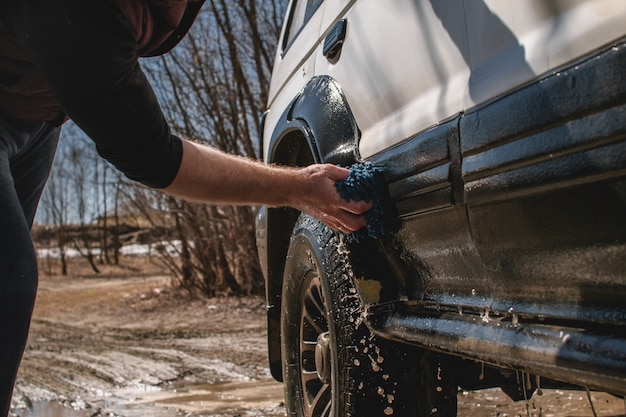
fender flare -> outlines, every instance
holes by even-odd
[[[282,162],[278,151],[284,138],[296,130],[300,131],[306,139],[315,163],[330,163],[345,166],[351,165],[359,159],[358,150],[358,143],[360,136],[360,132],[345,96],[338,83],[331,76],[317,76],[312,78],[296,97],[281,116],[272,134],[269,145],[268,162]]]
[[[302,163],[298,155],[305,154],[304,162],[329,163],[344,166],[349,166],[358,160],[358,143],[360,132],[342,90],[336,80],[328,76],[318,76],[311,79],[290,104],[280,117],[271,134],[266,162],[297,166]],[[263,268],[266,273],[266,292],[268,327],[268,343],[270,370],[273,377],[282,382],[280,330],[281,298],[284,264],[292,231],[298,216],[296,210],[285,208],[266,208],[262,216],[264,224],[264,244],[259,245],[259,253]]]

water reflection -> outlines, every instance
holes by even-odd
[[[42,401],[40,402],[36,402],[32,404],[32,408],[24,410],[25,409],[15,410],[14,415],[18,417],[90,417],[94,413],[87,410],[83,410],[77,411],[62,404],[57,402]]]
[[[105,393],[100,391],[91,396],[86,395],[84,401],[80,400],[79,410],[71,408],[77,401],[64,405],[60,403],[47,401],[34,402],[29,410],[16,410],[15,417],[86,417],[103,416],[126,417],[169,417],[177,415],[209,416],[213,417],[240,415],[263,417],[285,417],[285,409],[282,402],[283,394],[282,384],[269,379],[246,381],[236,381],[199,385],[170,386],[166,389],[151,389],[125,388]]]
[[[120,390],[110,394],[87,400],[82,410],[76,410],[60,403],[44,401],[33,403],[31,410],[21,410],[13,415],[20,417],[168,417],[180,415],[187,415],[211,417],[230,417],[238,415],[253,417],[286,417],[286,412],[282,402],[276,400],[282,398],[282,385],[271,380],[243,381],[187,386],[177,389],[156,391]],[[472,392],[463,392],[459,394],[459,417],[527,416],[532,417],[550,416],[555,417],[593,417],[593,412],[584,392],[578,391],[544,390],[543,395],[536,395],[526,401],[514,402],[498,389],[490,389]],[[625,400],[604,393],[592,392],[592,399],[598,416],[609,417],[625,417]]]

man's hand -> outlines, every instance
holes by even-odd
[[[359,230],[365,225],[365,214],[372,206],[372,202],[360,201],[346,201],[340,196],[335,184],[337,181],[345,179],[350,171],[344,168],[329,164],[320,165],[318,164],[299,169],[302,185],[300,192],[295,191],[288,205],[308,214],[318,219],[334,230],[349,233]]]
[[[315,217],[334,230],[349,233],[359,230],[365,225],[365,212],[373,206],[370,202],[360,201],[346,201],[340,196],[335,184],[339,180],[345,179],[350,171],[330,164],[318,164],[300,168],[264,164],[260,162],[227,154],[219,150],[183,140],[183,158],[176,178],[164,191],[169,194],[193,201],[212,204],[255,205],[265,204],[272,207],[289,206]]]

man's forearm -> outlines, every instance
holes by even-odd
[[[371,207],[370,203],[343,200],[334,186],[335,181],[345,178],[349,172],[345,169],[328,165],[317,165],[301,169],[266,165],[259,162],[227,154],[212,148],[183,140],[183,154],[181,166],[175,179],[164,191],[169,194],[189,200],[212,204],[254,205],[261,204],[272,206],[290,206],[318,218],[334,229],[348,232],[360,229],[364,224],[363,213]]]
[[[287,167],[270,167],[259,162],[224,153],[213,148],[196,144],[188,141],[183,141],[183,159],[178,174],[172,183],[164,191],[169,194],[178,196],[188,200],[214,204],[231,204],[235,205],[262,204],[273,206],[287,205],[288,200],[290,171],[295,171]]]

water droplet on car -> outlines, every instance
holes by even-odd
[[[353,363],[354,363],[355,366],[360,366],[360,361],[358,359],[354,359]]]
[[[384,410],[384,414],[390,416],[388,415],[393,415],[394,411],[392,407],[386,407]]]
[[[486,307],[482,315],[481,313],[481,318],[483,323],[489,323],[491,320],[489,314],[490,316],[490,309]]]

